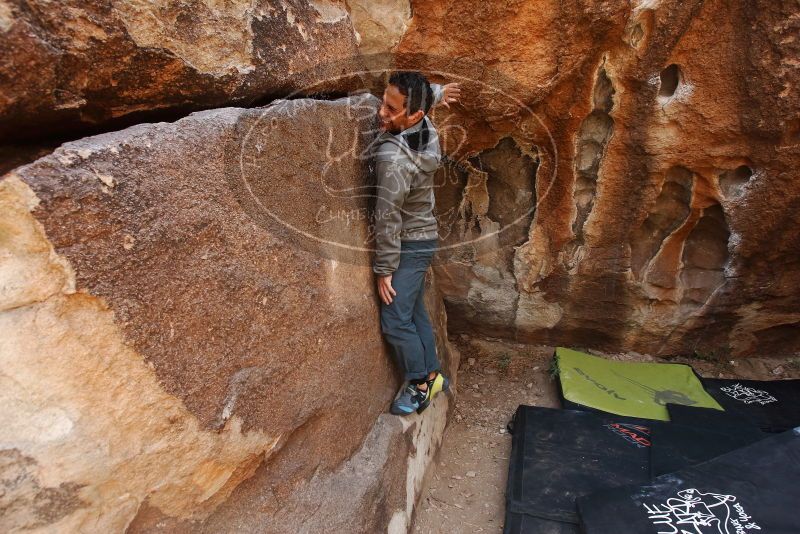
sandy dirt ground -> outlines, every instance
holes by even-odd
[[[552,347],[533,346],[461,335],[451,338],[461,352],[462,358],[455,392],[457,401],[454,416],[446,431],[435,469],[421,497],[412,534],[476,533],[502,533],[505,510],[505,491],[511,442],[506,426],[519,404],[559,408],[560,404],[557,395],[556,384],[549,371],[554,351]],[[691,365],[703,376],[724,378],[773,379],[800,378],[800,359],[780,360],[770,358],[719,361],[697,358],[660,359],[637,354],[606,354],[606,357],[617,360],[686,363]]]

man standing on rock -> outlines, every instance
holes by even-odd
[[[434,175],[441,161],[441,154],[437,132],[427,115],[431,107],[440,103],[448,107],[459,99],[460,89],[457,83],[444,85],[432,84],[419,72],[400,71],[392,74],[385,89],[379,114],[381,133],[375,140],[375,157],[377,177],[377,195],[375,215],[376,252],[373,268],[381,301],[381,328],[386,340],[392,347],[409,383],[392,403],[391,412],[397,415],[420,413],[428,406],[435,395],[449,387],[449,381],[442,373],[437,356],[433,328],[423,301],[425,275],[438,244],[438,228],[434,213]]]

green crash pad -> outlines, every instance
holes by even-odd
[[[678,364],[637,363],[614,361],[559,347],[555,355],[563,398],[574,404],[620,415],[669,421],[666,403],[710,408],[723,409],[706,391],[690,366]]]

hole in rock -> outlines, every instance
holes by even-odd
[[[630,34],[630,43],[633,47],[637,47],[640,42],[644,36],[644,30],[641,24],[637,24],[632,30]]]
[[[598,76],[593,93],[593,100],[594,108],[609,113],[613,107],[613,96],[615,92],[613,85],[605,69],[601,67],[598,72]]]
[[[513,268],[513,245],[520,245],[526,241],[536,201],[535,180],[539,161],[523,153],[512,137],[505,137],[493,148],[485,151],[470,161],[474,167],[488,173],[487,188],[489,195],[489,203],[487,215],[490,220],[500,224],[499,244],[508,254],[508,267]]]
[[[535,183],[539,161],[522,150],[512,137],[507,137],[500,140],[496,146],[482,152],[463,163],[444,158],[435,178],[436,211],[440,238],[451,248],[440,252],[439,261],[450,260],[470,263],[475,260],[476,244],[466,244],[462,247],[454,245],[479,238],[484,230],[484,222],[488,230],[498,232],[497,243],[502,250],[503,262],[508,269],[512,268],[514,246],[526,242],[536,203]],[[477,196],[486,195],[485,219],[477,227],[472,219],[476,216],[473,204]],[[484,192],[470,189],[470,172],[477,172],[486,176]],[[489,240],[480,240],[481,244],[488,244]]]
[[[684,167],[674,167],[668,170],[660,193],[646,220],[633,233],[631,244],[631,261],[633,272],[639,277],[646,265],[658,252],[664,240],[674,231],[683,224],[690,212],[693,177],[692,172]]]
[[[677,89],[681,80],[681,72],[677,64],[671,64],[661,72],[660,79],[660,83],[659,96],[668,98],[673,96]]]
[[[704,304],[715,290],[724,283],[724,268],[729,258],[728,245],[730,233],[722,208],[718,203],[712,206],[704,209],[702,216],[687,238],[682,257],[683,269],[681,273],[681,282],[684,289],[683,298],[681,302],[682,306],[696,307]]]
[[[745,184],[751,179],[753,172],[751,168],[745,165],[742,165],[733,170],[727,171],[721,174],[719,178],[720,188],[726,198],[734,198],[740,195]]]
[[[631,21],[627,31],[628,33],[627,40],[629,45],[634,48],[640,48],[647,38],[652,32],[655,17],[652,9],[644,8],[638,13],[640,13],[637,19]]]
[[[488,215],[492,220],[500,223],[502,228],[513,226],[507,230],[509,237],[500,239],[517,245],[525,241],[532,214],[531,208],[535,205],[535,181],[538,162],[522,152],[512,138],[507,137],[501,140],[495,148],[483,152],[475,163],[478,168],[490,174],[487,183],[490,199]]]
[[[614,120],[609,114],[613,107],[615,90],[611,79],[602,63],[598,70],[592,94],[593,111],[584,119],[579,128],[576,140],[575,167],[575,183],[573,197],[576,208],[576,215],[572,227],[575,238],[573,245],[576,249],[583,244],[583,228],[594,204],[599,168],[606,146],[613,132]]]
[[[576,235],[580,236],[585,222],[591,210],[595,197],[597,176],[604,149],[612,133],[614,121],[606,112],[595,110],[582,122],[578,135],[578,143],[576,157],[576,169],[577,173],[574,196],[577,210],[577,215],[572,228]]]

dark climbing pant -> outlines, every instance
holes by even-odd
[[[398,268],[393,274],[391,283],[396,293],[391,304],[387,305],[381,301],[381,326],[385,339],[391,346],[407,380],[423,379],[431,372],[439,370],[440,366],[437,356],[433,328],[424,304],[424,292],[425,274],[432,260],[438,239],[423,241],[401,241],[401,256]]]

